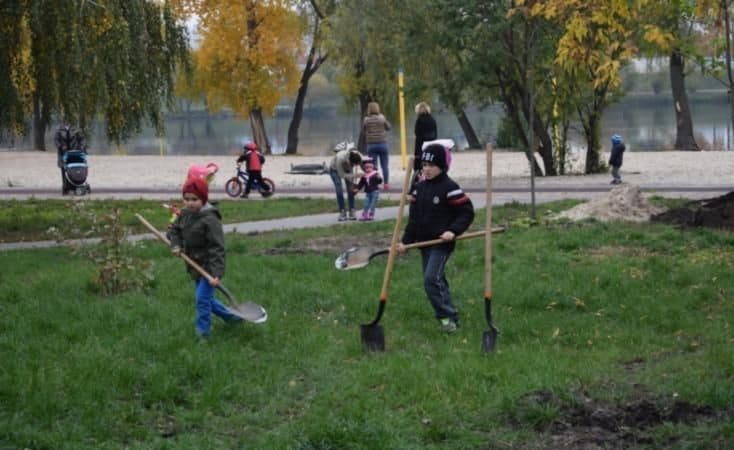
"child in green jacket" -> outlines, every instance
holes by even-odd
[[[204,338],[209,338],[211,327],[211,314],[213,313],[227,322],[233,322],[241,320],[214,297],[214,292],[225,272],[225,256],[224,237],[220,214],[216,207],[208,203],[208,185],[203,178],[190,178],[184,184],[182,189],[184,208],[173,224],[169,234],[173,253],[177,255],[183,252],[206,270],[214,279],[212,285],[192,267],[187,268],[195,282],[196,319],[195,326],[197,335]]]

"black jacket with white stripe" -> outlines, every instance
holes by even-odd
[[[401,241],[406,244],[439,238],[444,231],[451,231],[457,236],[466,231],[474,219],[474,210],[472,202],[465,194],[456,182],[444,172],[430,180],[425,180],[415,184],[408,197],[410,204],[409,220]],[[447,244],[453,249],[455,242]]]

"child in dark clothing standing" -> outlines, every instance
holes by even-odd
[[[248,173],[248,179],[245,190],[241,197],[247,198],[255,181],[257,181],[260,186],[265,186],[262,177],[262,166],[265,162],[265,158],[260,152],[258,146],[252,142],[248,142],[243,148],[243,154],[236,160],[239,168],[244,161],[246,165],[246,170]]]
[[[623,161],[623,154],[626,148],[622,140],[621,136],[614,134],[611,139],[612,143],[612,148],[609,163],[610,164],[613,178],[611,184],[619,184],[622,182],[620,172]]]
[[[364,188],[365,194],[365,199],[363,211],[360,220],[363,221],[369,221],[374,220],[374,216],[377,202],[379,198],[379,188],[382,183],[382,179],[378,172],[375,168],[374,161],[370,159],[365,159],[362,164],[363,174],[353,191],[355,194]]]
[[[224,236],[221,221],[221,216],[216,207],[208,203],[208,185],[203,178],[192,178],[185,182],[182,189],[184,208],[171,227],[169,234],[173,254],[179,255],[182,251],[201,266],[215,278],[212,285],[193,268],[187,266],[187,270],[195,281],[196,318],[195,323],[196,332],[199,337],[208,338],[211,330],[211,314],[213,313],[227,322],[236,322],[243,320],[233,314],[214,297],[214,292],[225,272],[225,257]]]
[[[409,196],[410,206],[409,219],[401,241],[396,248],[399,253],[405,252],[405,244],[440,238],[446,243],[421,249],[423,275],[425,291],[444,332],[453,333],[459,326],[458,312],[452,301],[448,283],[445,276],[445,266],[455,246],[454,238],[468,229],[474,219],[474,209],[470,199],[466,196],[457,183],[448,176],[447,149],[439,144],[432,144],[424,148],[421,157],[424,180],[415,184]]]

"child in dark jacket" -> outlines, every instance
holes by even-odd
[[[246,165],[246,170],[248,173],[248,180],[244,192],[240,197],[247,198],[255,181],[257,181],[260,186],[267,186],[263,183],[262,174],[262,167],[265,163],[265,159],[256,144],[252,142],[248,142],[243,148],[243,154],[238,158],[237,163],[239,168],[244,161]]]
[[[446,243],[421,249],[424,289],[444,332],[453,333],[459,326],[458,312],[452,301],[448,283],[445,276],[445,266],[455,246],[454,238],[468,229],[474,219],[474,209],[472,203],[456,182],[448,176],[447,149],[439,144],[431,144],[424,148],[421,157],[424,180],[415,184],[409,196],[410,206],[409,219],[401,241],[396,248],[399,253],[405,252],[405,244],[440,238]]]
[[[169,232],[171,242],[172,252],[177,255],[183,251],[215,278],[212,285],[193,268],[187,266],[187,270],[195,281],[196,318],[195,329],[199,337],[208,338],[211,330],[211,312],[228,322],[237,322],[242,320],[233,314],[214,297],[214,292],[225,272],[225,256],[224,237],[220,214],[216,207],[208,203],[208,185],[203,178],[191,178],[185,182],[182,189],[184,208],[173,224]]]
[[[355,194],[364,188],[365,194],[365,199],[363,211],[359,220],[364,221],[369,221],[374,220],[376,205],[379,198],[379,188],[382,183],[382,179],[379,173],[376,169],[373,160],[369,159],[365,159],[362,163],[363,174],[353,191]]]
[[[611,184],[619,184],[622,182],[620,172],[623,161],[623,154],[626,148],[622,140],[621,136],[614,134],[611,139],[612,143],[611,156],[610,154],[609,164],[611,168],[613,179]]]

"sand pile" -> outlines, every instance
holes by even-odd
[[[576,221],[591,218],[604,222],[615,221],[644,222],[649,221],[651,216],[662,213],[664,209],[650,204],[640,191],[640,186],[624,183],[614,187],[605,198],[590,201],[576,206],[557,215],[557,218],[565,218]]]

